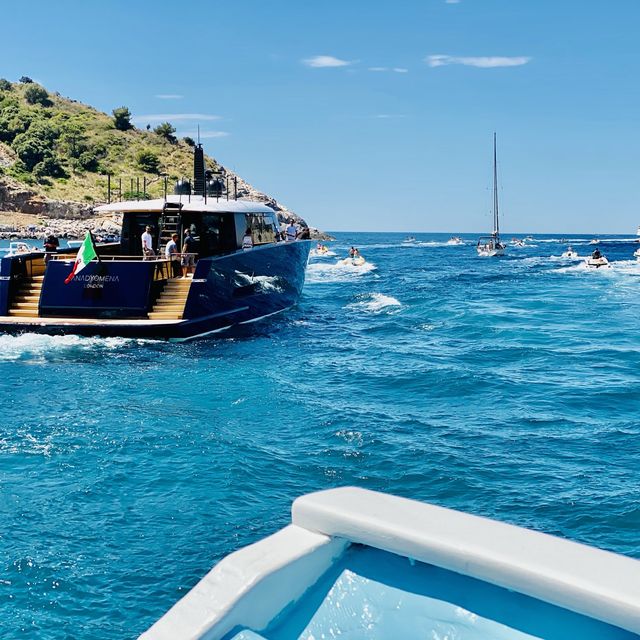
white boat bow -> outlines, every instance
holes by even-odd
[[[309,494],[297,499],[292,506],[292,524],[272,535],[226,557],[166,614],[141,636],[141,640],[220,640],[235,631],[235,638],[270,637],[267,629],[276,619],[280,620],[340,559],[348,548],[359,545],[425,564],[481,581],[490,589],[497,587],[530,597],[566,612],[569,620],[577,612],[597,625],[604,623],[614,626],[622,635],[605,637],[628,637],[623,630],[640,635],[640,561],[541,533],[436,506],[358,488],[346,487]],[[513,637],[524,637],[518,632]]]

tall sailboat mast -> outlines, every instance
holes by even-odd
[[[498,240],[499,236],[499,219],[498,198],[497,175],[497,162],[496,139],[496,134],[494,131],[494,161],[493,165],[494,173],[493,177],[494,179],[493,189],[494,209],[494,227],[493,234]]]

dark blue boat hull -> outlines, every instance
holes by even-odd
[[[70,269],[69,263],[51,262],[47,267],[41,296],[40,317],[30,322],[13,322],[7,317],[3,318],[0,330],[7,332],[29,332],[49,334],[72,334],[90,336],[113,336],[181,340],[207,335],[233,326],[252,322],[288,309],[296,304],[302,292],[310,247],[309,240],[258,246],[252,249],[198,260],[181,321],[145,321],[147,313],[152,309],[162,284],[148,275],[155,268],[151,262],[117,262],[91,263],[82,271],[83,279],[65,285],[64,280]]]

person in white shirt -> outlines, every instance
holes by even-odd
[[[179,277],[181,273],[180,259],[177,241],[179,237],[177,233],[173,233],[171,240],[167,244],[165,248],[165,256],[167,260],[170,260],[173,277]]]
[[[288,225],[286,229],[286,241],[288,242],[295,241],[297,236],[298,231],[292,219],[290,220]]]
[[[253,240],[252,236],[251,229],[248,227],[245,232],[242,243],[242,249],[245,250],[252,249],[253,247]]]
[[[155,252],[153,248],[153,239],[151,233],[151,227],[146,225],[145,231],[141,237],[143,256],[144,254],[145,259],[150,259],[155,256]]]

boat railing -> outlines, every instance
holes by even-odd
[[[100,262],[105,263],[112,263],[116,262],[120,263],[127,262],[135,263],[142,262],[154,267],[153,278],[154,281],[163,280],[167,280],[174,277],[171,263],[182,259],[182,257],[193,256],[195,261],[197,253],[177,253],[173,254],[177,259],[173,260],[163,256],[121,255],[110,255],[100,256]],[[59,261],[70,262],[75,260],[77,254],[56,254],[51,256],[50,261]]]
[[[105,255],[100,257],[100,262],[170,262],[171,260],[163,256],[122,255]],[[75,261],[77,254],[75,253],[59,253],[57,254],[51,254],[50,260],[65,261]],[[172,255],[182,258],[184,256],[192,256],[196,257],[197,253],[176,253]]]

